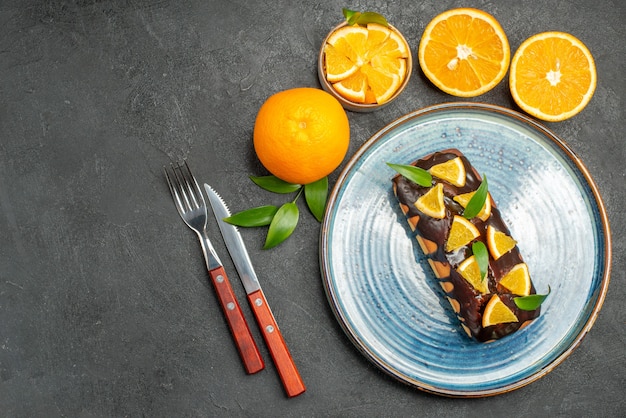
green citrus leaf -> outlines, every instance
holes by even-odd
[[[483,175],[483,180],[478,188],[466,206],[463,212],[463,216],[468,219],[472,219],[479,214],[485,204],[488,194],[488,184],[486,175]]]
[[[270,224],[264,247],[264,249],[269,249],[274,247],[281,243],[291,235],[295,229],[297,225],[299,217],[299,211],[295,202],[289,202],[282,205],[275,214]]]
[[[325,177],[317,181],[306,185],[304,187],[305,200],[311,212],[318,221],[321,222],[323,218],[328,194],[328,177]]]
[[[352,22],[357,19],[354,16],[361,13],[352,10],[346,9],[348,8],[343,8],[342,11],[345,18],[349,25],[350,24],[355,24],[350,22]]]
[[[389,24],[385,17],[378,13],[374,12],[363,12],[357,20],[356,23],[361,25],[365,25],[369,23],[376,23],[387,27]]]
[[[342,10],[346,20],[349,25],[366,25],[369,23],[376,23],[387,27],[389,25],[385,17],[378,13],[369,11],[364,12],[360,12],[354,11],[345,8]]]
[[[478,264],[480,270],[481,278],[484,281],[487,277],[488,270],[489,264],[489,258],[488,251],[484,243],[480,241],[476,241],[472,246],[472,251]]]
[[[427,171],[421,168],[411,165],[404,165],[389,163],[387,165],[403,176],[419,185],[424,187],[428,187],[432,185],[432,178],[431,174]]]
[[[222,219],[226,222],[233,225],[244,227],[253,227],[266,226],[270,224],[278,209],[276,206],[268,205],[249,209],[236,213],[229,217]]]
[[[514,302],[519,309],[527,311],[532,311],[536,309],[541,305],[551,292],[549,285],[548,288],[548,293],[541,295],[537,294],[525,296],[517,297],[513,298]]]
[[[251,180],[260,187],[271,192],[282,194],[292,193],[300,189],[302,186],[298,184],[294,184],[286,182],[272,175],[267,176],[259,176],[261,177],[250,176]]]

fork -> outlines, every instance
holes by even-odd
[[[165,175],[178,212],[185,223],[198,235],[210,277],[217,294],[219,301],[247,373],[250,374],[258,372],[264,368],[264,364],[257,346],[254,340],[223,266],[212,245],[206,231],[207,215],[207,207],[201,190],[186,161],[182,164],[171,164],[170,170],[164,167]]]

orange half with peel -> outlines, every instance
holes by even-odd
[[[505,33],[498,21],[491,15],[481,10],[470,8],[459,8],[446,11],[435,17],[425,28],[418,50],[419,64],[427,78],[437,87],[448,94],[461,97],[473,97],[487,92],[497,85],[506,75],[510,61],[510,47]]]
[[[520,108],[531,115],[546,121],[562,121],[579,113],[590,101],[595,91],[597,79],[595,63],[590,51],[582,42],[570,34],[561,32],[546,32],[532,36],[521,44],[512,59],[509,83],[512,96]]]

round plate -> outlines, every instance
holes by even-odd
[[[338,320],[351,340],[370,361],[395,378],[422,390],[447,396],[476,397],[493,395],[516,389],[540,378],[559,364],[571,353],[591,327],[602,305],[609,283],[611,251],[609,226],[605,210],[597,188],[584,165],[565,143],[539,124],[514,111],[490,105],[461,103],[439,105],[411,113],[388,125],[365,143],[343,170],[331,194],[322,229],[320,254],[322,275],[328,300]],[[552,292],[542,306],[541,316],[524,329],[494,342],[482,343],[469,339],[460,327],[409,229],[391,188],[391,178],[396,174],[386,163],[408,164],[430,153],[455,147],[465,154],[476,169],[489,178],[490,191],[528,266],[538,293]]]

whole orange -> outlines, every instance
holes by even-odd
[[[255,151],[261,163],[273,175],[287,182],[297,184],[306,184],[314,182],[328,175],[340,165],[348,150],[350,133],[347,115],[338,101],[328,93],[322,90],[313,88],[295,88],[279,92],[269,97],[259,110],[255,121],[253,137]]]

